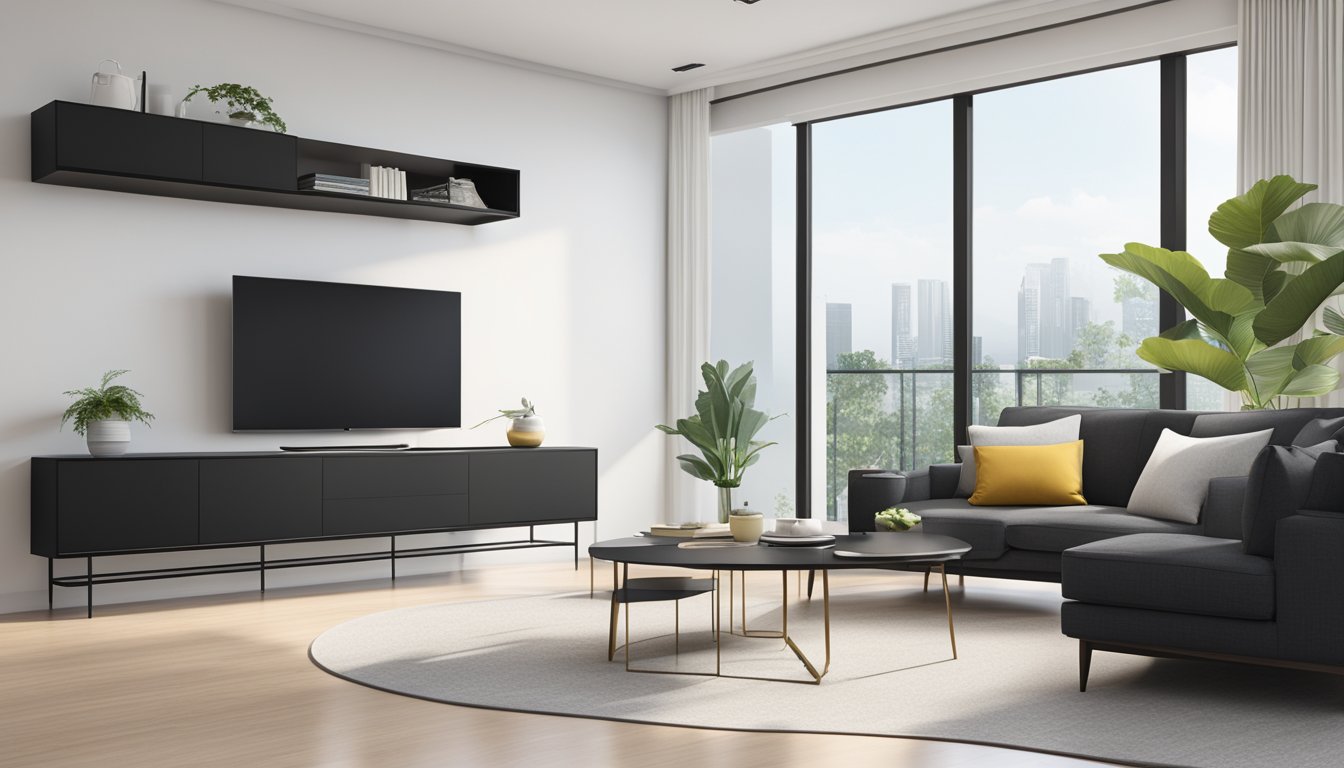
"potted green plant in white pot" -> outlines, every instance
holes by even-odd
[[[76,398],[63,414],[62,426],[72,421],[75,433],[85,437],[89,453],[94,456],[116,456],[126,453],[130,440],[130,422],[134,420],[148,425],[155,416],[143,409],[140,401],[141,393],[126,386],[110,382],[129,371],[113,370],[103,374],[99,386],[66,391],[65,395]]]
[[[656,425],[657,429],[667,434],[683,436],[700,452],[700,456],[685,454],[676,456],[681,468],[696,478],[712,482],[718,489],[719,522],[728,524],[734,529],[734,538],[739,541],[756,541],[763,530],[763,515],[732,509],[732,489],[739,487],[746,469],[757,462],[763,449],[776,443],[754,440],[761,429],[774,418],[753,407],[757,386],[751,361],[732,370],[726,361],[721,360],[715,365],[704,363],[700,369],[707,389],[698,392],[695,403],[696,413],[687,418],[677,419],[674,426]]]

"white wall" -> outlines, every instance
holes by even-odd
[[[0,354],[4,369],[0,413],[0,612],[45,607],[45,561],[29,554],[29,456],[84,451],[81,438],[57,428],[66,390],[91,384],[108,368],[130,368],[125,381],[143,392],[157,418],[152,429],[134,426],[133,451],[269,450],[281,443],[340,441],[342,434],[231,434],[230,429],[230,275],[245,274],[457,290],[463,292],[463,420],[471,424],[526,395],[538,403],[553,444],[599,447],[600,537],[623,535],[662,515],[665,438],[650,428],[661,419],[664,381],[664,281],[665,99],[514,68],[201,0],[65,0],[6,4],[0,29],[0,69],[7,73],[0,97]],[[199,202],[34,184],[29,181],[29,112],[54,99],[87,101],[90,74],[105,56],[183,93],[192,83],[243,82],[265,92],[296,135],[522,169],[522,218],[478,227]],[[257,580],[250,574],[99,588],[98,602],[251,589]],[[479,429],[375,434],[381,440],[452,446],[504,444],[502,422]],[[275,585],[375,577],[387,573],[384,564],[289,570],[271,574]],[[461,567],[461,557],[405,561],[402,573]],[[489,567],[512,557],[499,553],[466,556],[466,567]],[[512,559],[565,559],[569,549],[513,554]],[[57,606],[82,603],[82,590],[57,590]],[[152,563],[207,561],[209,552],[152,559]],[[565,538],[564,528],[538,531]]]

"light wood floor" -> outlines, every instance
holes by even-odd
[[[329,626],[372,612],[428,603],[588,589],[587,562],[578,573],[564,564],[492,566],[481,556],[480,570],[401,578],[393,588],[387,581],[271,590],[263,597],[255,593],[101,606],[93,620],[83,619],[83,608],[0,616],[0,764],[7,767],[224,766],[250,768],[329,766],[717,766],[823,766],[1044,767],[1094,766],[1099,764],[1012,750],[893,738],[713,731],[462,708],[397,696],[346,683],[317,669],[306,657],[309,642]],[[609,585],[610,571],[598,564],[598,588]],[[859,576],[838,575],[836,588]]]

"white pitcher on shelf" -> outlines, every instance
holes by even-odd
[[[137,102],[137,78],[122,74],[121,65],[116,60],[106,59],[99,63],[99,69],[92,75],[91,101],[93,105],[135,110]],[[116,66],[116,73],[102,71],[102,65],[109,62]]]

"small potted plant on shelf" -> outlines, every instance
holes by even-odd
[[[86,437],[88,450],[93,456],[112,456],[125,454],[130,440],[129,422],[133,420],[149,425],[154,416],[142,408],[140,401],[141,393],[126,386],[110,382],[129,371],[113,370],[104,373],[99,386],[67,391],[65,395],[77,398],[63,413],[62,426],[72,421],[75,433]]]
[[[700,369],[707,388],[699,392],[695,402],[697,414],[677,420],[675,426],[657,425],[657,429],[667,434],[684,436],[702,455],[684,454],[676,457],[682,469],[696,478],[711,482],[719,489],[719,522],[743,529],[754,528],[758,539],[763,527],[761,514],[732,510],[732,488],[739,487],[746,468],[757,462],[763,449],[776,443],[754,440],[758,432],[774,418],[754,408],[756,382],[751,361],[731,371],[728,362],[720,360],[715,366],[705,362]]]
[[[182,100],[183,106],[197,94],[202,93],[217,106],[217,112],[227,115],[231,123],[246,127],[269,126],[278,133],[285,133],[287,129],[285,122],[274,112],[271,106],[273,100],[262,95],[253,87],[232,83],[223,83],[210,87],[195,85]]]
[[[905,508],[893,507],[876,512],[874,521],[877,529],[900,532],[911,530],[922,522],[921,517]]]
[[[536,414],[535,404],[524,397],[521,401],[522,408],[500,409],[499,414],[474,425],[473,429],[500,418],[508,418],[512,420],[511,425],[506,433],[506,437],[510,445],[516,447],[537,447],[542,444],[545,434],[544,423],[541,417]]]

